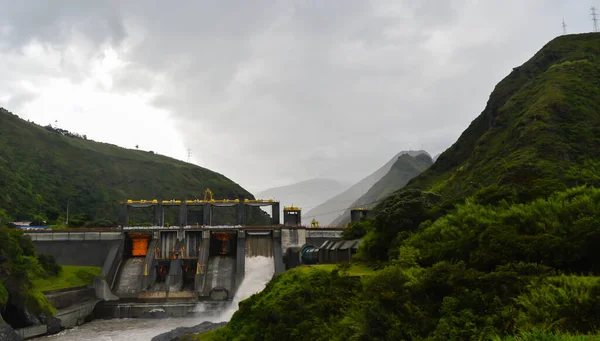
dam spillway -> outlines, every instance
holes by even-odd
[[[273,243],[272,236],[270,232],[246,232],[246,242],[245,251],[246,257],[254,257],[258,256],[269,257],[274,257]]]
[[[137,317],[153,309],[164,309],[173,317],[191,312],[197,302],[234,302],[247,274],[248,262],[254,262],[262,257],[271,275],[285,271],[288,262],[284,263],[285,250],[307,243],[317,243],[323,238],[339,238],[342,229],[311,229],[293,226],[204,226],[200,227],[142,227],[113,229],[44,231],[26,232],[32,239],[36,248],[47,254],[57,253],[60,263],[67,265],[101,265],[102,275],[99,281],[105,283],[97,289],[99,299],[105,300],[98,304],[95,314],[99,317]]]

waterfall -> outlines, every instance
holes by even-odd
[[[229,321],[235,312],[237,311],[239,302],[264,289],[267,284],[272,278],[274,274],[274,261],[273,257],[257,256],[249,256],[245,258],[246,266],[245,276],[235,295],[231,304],[219,317],[217,320],[225,321]]]

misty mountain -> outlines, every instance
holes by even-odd
[[[414,157],[420,154],[424,154],[429,155],[426,151],[422,150],[416,151],[401,151],[393,157],[385,164],[374,172],[349,188],[343,192],[327,200],[321,204],[308,211],[303,213],[304,221],[310,221],[314,217],[323,226],[331,225],[333,221],[337,218],[353,203],[366,193],[369,189],[389,172],[399,156],[406,154]]]
[[[257,193],[255,197],[262,199],[274,199],[281,202],[281,207],[294,205],[305,209],[309,209],[316,206],[331,197],[340,193],[348,187],[334,179],[328,179],[316,178],[297,183],[280,187],[271,188]],[[303,222],[309,224],[311,219],[303,219]]]
[[[388,173],[377,182],[363,195],[351,205],[348,208],[342,215],[333,221],[332,225],[341,226],[348,224],[350,221],[350,209],[356,207],[362,207],[373,208],[376,204],[384,199],[397,190],[402,188],[413,178],[419,175],[433,164],[433,161],[429,154],[420,154],[414,157],[407,154],[403,154],[398,157],[396,161],[392,166]]]

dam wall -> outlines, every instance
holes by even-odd
[[[98,297],[112,300],[117,299],[113,294],[128,299],[152,299],[165,298],[186,292],[200,299],[232,299],[246,275],[246,258],[260,256],[273,258],[274,273],[279,274],[300,261],[290,260],[289,249],[296,251],[307,245],[324,250],[324,242],[337,242],[341,240],[342,229],[326,228],[309,228],[302,226],[264,226],[258,227],[226,226],[208,227],[200,228],[179,227],[161,228],[133,228],[125,231],[111,230],[60,230],[29,233],[38,253],[52,255],[62,265],[102,266],[101,276],[105,283],[97,288]],[[322,261],[335,262],[350,258],[353,248],[342,244],[327,244],[328,253],[320,252]],[[221,293],[213,292],[216,287]],[[299,258],[297,251],[293,257]]]
[[[116,245],[118,246],[121,242],[122,238],[121,232],[115,231],[63,232],[54,231],[52,232],[47,232],[29,233],[36,249],[36,252],[40,254],[52,255],[56,260],[58,264],[65,265],[90,266],[96,266],[103,267],[110,250]]]

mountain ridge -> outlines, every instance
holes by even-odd
[[[66,213],[67,203],[70,207],[70,215],[73,221],[79,218],[88,221],[108,220],[107,224],[117,220],[118,204],[121,200],[142,198],[147,199],[200,198],[206,188],[210,188],[216,197],[234,199],[240,197],[253,198],[252,194],[225,176],[202,167],[150,152],[128,149],[105,143],[91,141],[82,136],[51,127],[43,127],[26,121],[0,107],[0,187],[4,190],[0,194],[0,207],[5,208],[14,219],[23,220],[30,219],[55,220]]]
[[[545,45],[531,58],[520,66],[513,68],[512,72],[496,85],[482,113],[474,119],[451,147],[444,151],[429,169],[409,182],[406,188],[419,188],[441,193],[449,205],[469,195],[475,195],[491,203],[500,198],[523,202],[582,183],[598,186],[600,181],[594,174],[600,167],[593,159],[600,151],[600,92],[599,77],[600,33],[588,33],[558,37]]]
[[[378,181],[387,174],[400,155],[407,154],[413,156],[421,154],[429,154],[423,150],[411,151],[402,150],[393,157],[382,166],[341,193],[332,197],[303,214],[306,219],[310,219],[314,218],[319,221],[321,226],[331,225],[351,204],[363,195]]]
[[[404,187],[411,179],[420,174],[433,164],[433,161],[429,154],[423,153],[414,157],[407,154],[403,154],[398,157],[386,175],[377,181],[368,191],[349,206],[342,215],[333,221],[332,225],[337,226],[344,226],[350,222],[350,209],[356,207],[365,207],[371,209],[384,199],[395,191]]]

